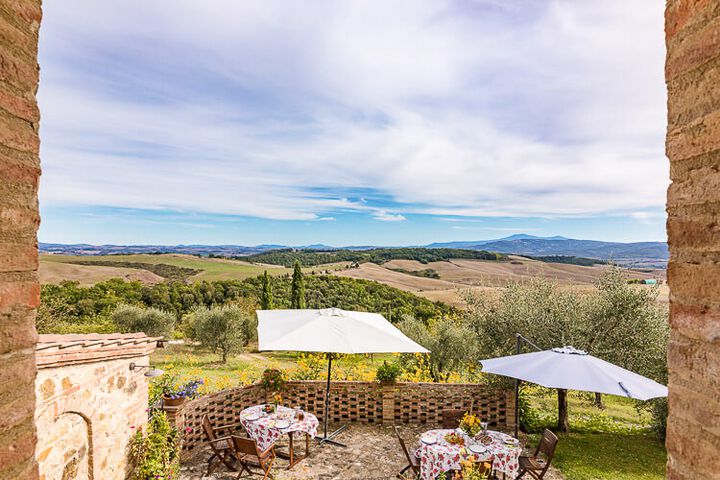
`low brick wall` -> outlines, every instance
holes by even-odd
[[[391,425],[403,423],[436,425],[440,423],[442,411],[448,409],[472,409],[493,426],[504,429],[513,427],[515,408],[513,391],[491,389],[485,385],[477,384],[401,383],[385,385],[374,382],[346,382],[338,381],[331,384],[329,419],[331,423],[371,423]],[[170,410],[178,427],[183,433],[184,448],[187,455],[206,442],[200,423],[206,413],[214,425],[239,424],[239,414],[244,408],[266,402],[266,392],[258,383],[248,386],[225,390],[189,402],[176,411]],[[294,381],[287,383],[287,388],[283,395],[285,405],[293,407],[297,406],[316,415],[322,423],[324,412],[325,381]]]

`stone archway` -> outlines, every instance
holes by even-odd
[[[65,411],[56,417],[54,422],[49,427],[51,431],[41,432],[48,446],[44,451],[39,453],[40,465],[40,475],[48,479],[69,480],[95,480],[94,470],[93,433],[91,419],[82,413],[75,411]]]

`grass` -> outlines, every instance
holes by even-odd
[[[571,392],[568,398],[569,419],[572,432],[559,435],[560,439],[554,462],[567,480],[660,480],[665,478],[666,452],[663,442],[650,430],[650,417],[646,412],[637,410],[635,401],[621,397],[603,396],[604,410],[600,410],[593,405],[590,394]],[[538,409],[545,420],[552,425],[556,419],[557,399],[553,392],[539,388],[530,390],[531,404]],[[533,442],[537,442],[539,435],[533,435]]]
[[[221,363],[219,354],[202,350],[194,346],[182,344],[169,344],[163,349],[157,349],[151,356],[150,362],[159,368],[171,371],[184,381],[199,377],[204,379],[207,391],[212,391],[239,386],[258,380],[266,368],[277,368],[289,371],[298,369],[302,363],[303,373],[309,375],[316,373],[315,377],[325,379],[327,365],[323,355],[314,355],[302,362],[303,354],[295,352],[247,352],[230,356],[225,364]],[[390,353],[370,356],[362,355],[346,356],[337,361],[333,361],[333,379],[342,379],[347,377],[368,379],[383,361],[394,357]]]
[[[602,480],[606,479],[623,480],[660,480],[665,478],[666,453],[663,443],[651,434],[587,433],[568,433],[561,435],[554,463],[561,471],[567,480]]]

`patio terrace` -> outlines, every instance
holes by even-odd
[[[330,446],[319,447],[313,443],[310,457],[300,462],[290,470],[286,470],[288,461],[278,458],[272,470],[276,480],[383,480],[396,478],[397,473],[407,464],[391,426],[377,425],[366,425],[354,423],[338,438],[349,446],[345,448]],[[200,449],[183,463],[180,480],[197,480],[201,479],[220,480],[236,479],[238,474],[219,467],[209,476],[203,477],[207,466],[206,460],[211,454],[209,448]],[[408,448],[414,449],[418,442],[421,434],[428,429],[440,428],[436,425],[410,425],[404,424],[400,426],[401,434],[408,443]],[[545,478],[549,480],[558,480],[564,477],[552,466]],[[276,445],[280,449],[287,448],[287,441],[283,440]],[[526,438],[521,436],[521,441],[526,442]],[[332,425],[332,430],[339,425]],[[240,478],[251,478],[247,475]]]

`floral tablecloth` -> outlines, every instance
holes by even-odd
[[[250,437],[256,441],[260,450],[265,450],[274,444],[282,435],[289,434],[293,432],[304,432],[312,437],[316,436],[317,430],[319,423],[316,416],[308,412],[304,412],[304,419],[301,421],[295,419],[295,410],[280,405],[276,413],[270,414],[263,412],[264,405],[257,405],[244,409],[240,414],[240,422]],[[276,427],[277,422],[281,420],[287,420],[291,423],[289,427],[281,429]],[[261,415],[257,420],[250,420],[256,415]]]
[[[519,469],[518,459],[523,449],[519,446],[512,446],[504,443],[505,439],[513,437],[500,432],[490,431],[486,432],[492,439],[492,443],[484,445],[488,452],[480,454],[471,452],[467,447],[473,443],[480,443],[466,437],[466,443],[464,447],[448,443],[443,437],[455,430],[431,430],[422,434],[422,438],[435,438],[438,442],[430,445],[420,442],[415,454],[420,460],[421,476],[422,480],[434,480],[440,473],[452,470],[461,470],[460,461],[473,458],[478,461],[493,456],[493,467],[496,473],[504,473],[515,479]]]

